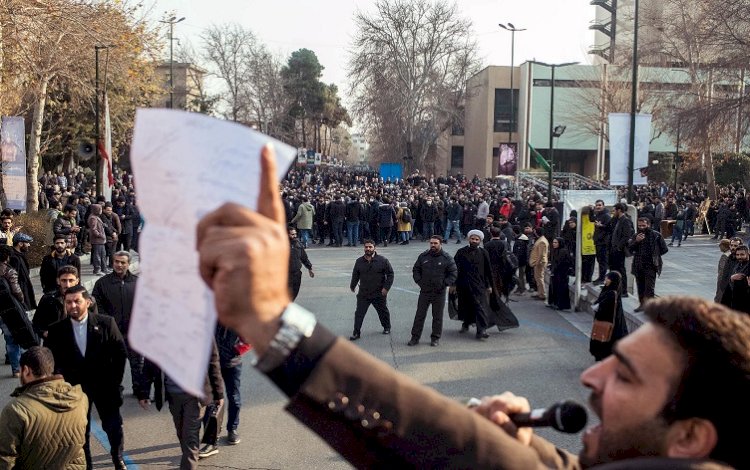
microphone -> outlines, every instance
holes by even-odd
[[[585,427],[587,422],[587,413],[585,408],[581,405],[572,401],[566,401],[554,404],[548,408],[537,409],[533,410],[529,413],[515,413],[508,416],[514,424],[519,427],[551,427],[561,432],[568,433],[577,433]]]

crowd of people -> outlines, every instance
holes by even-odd
[[[257,366],[292,397],[292,413],[325,438],[354,465],[367,467],[393,461],[426,466],[438,461],[478,467],[528,468],[531,462],[562,468],[576,458],[512,426],[507,415],[528,410],[528,402],[510,394],[485,398],[474,413],[459,408],[340,341],[318,325],[309,340],[302,338],[280,359],[262,354],[275,345],[252,328],[270,321],[251,301],[237,299],[236,312],[222,311],[206,373],[204,398],[192,396],[127,345],[128,325],[138,276],[129,270],[142,224],[131,175],[119,171],[111,202],[97,196],[82,171],[64,177],[46,172],[40,179],[40,210],[47,210],[53,243],[40,268],[43,295],[38,303],[24,254],[35,240],[15,224],[12,210],[0,215],[0,297],[14,301],[23,312],[36,311],[31,321],[37,344],[15,341],[13,330],[3,323],[8,361],[22,384],[1,416],[24,430],[35,425],[21,410],[23,403],[35,402],[33,413],[44,415],[43,432],[0,432],[0,461],[19,468],[44,467],[60,459],[84,469],[92,466],[89,442],[91,407],[96,407],[109,441],[114,468],[125,468],[122,407],[124,366],[129,362],[134,395],[144,409],[168,403],[182,451],[181,468],[196,468],[198,459],[215,455],[225,412],[228,444],[239,444],[241,358],[251,342],[261,359]],[[265,179],[258,210],[268,218],[264,230],[278,223],[286,228],[287,245],[273,256],[288,261],[288,269],[248,259],[248,276],[236,279],[252,293],[260,273],[288,280],[288,290],[275,292],[281,311],[304,317],[303,309],[291,303],[300,291],[302,268],[315,275],[306,250],[314,246],[362,246],[364,254],[355,260],[349,288],[357,296],[351,342],[358,341],[368,307],[374,305],[385,335],[392,333],[387,297],[395,276],[389,260],[377,252],[377,245],[427,243],[412,267],[412,278],[420,288],[409,346],[419,345],[429,309],[432,314],[430,346],[440,345],[446,294],[451,315],[460,321],[462,334],[475,327],[475,339],[485,341],[492,326],[502,330],[520,325],[509,305],[511,295],[537,299],[558,310],[571,309],[569,278],[576,264],[576,213],[563,217],[559,201],[545,199],[545,189],[531,182],[515,189],[509,180],[458,176],[426,177],[416,172],[403,180],[384,180],[373,172],[291,170],[279,187]],[[694,334],[695,321],[745,342],[750,326],[733,312],[703,301],[653,300],[655,284],[668,248],[694,234],[705,187],[685,184],[676,190],[655,183],[638,190],[638,218],[631,221],[625,203],[616,203],[611,214],[600,200],[586,214],[594,224],[595,255],[582,256],[583,280],[603,286],[595,303],[595,319],[615,325],[606,340],[591,339],[590,352],[600,364],[582,374],[582,382],[592,390],[592,405],[605,426],[585,438],[581,463],[592,464],[641,455],[667,456],[666,448],[631,437],[628,449],[598,448],[606,429],[622,437],[630,430],[607,414],[624,415],[603,401],[611,392],[605,383],[613,368],[625,364],[631,377],[644,372],[632,352],[667,336],[685,351],[659,347],[650,352],[687,373],[704,373],[714,364],[684,365],[684,355],[711,350],[710,361],[749,353],[724,343],[719,350],[708,334],[685,347],[681,337]],[[731,185],[707,209],[704,226],[722,240],[716,299],[731,309],[750,312],[750,272],[747,246],[734,234],[748,220],[745,190]],[[408,434],[387,452],[377,452],[399,419],[419,420],[423,429],[447,446],[459,439],[458,431],[414,414],[438,410],[481,433],[469,433],[473,450],[452,454],[442,447],[430,450]],[[368,369],[406,388],[411,410],[395,404],[372,409],[374,434],[361,435],[341,414],[351,405],[370,401],[364,390],[381,400],[390,393],[383,384],[361,374]],[[691,442],[686,456],[718,459],[736,467],[742,460],[718,417],[699,424],[711,438]],[[636,334],[628,335],[621,299],[627,296],[626,258],[632,258],[640,306],[651,322]],[[674,401],[664,422],[646,421],[659,436],[687,427],[683,421],[702,414],[695,403]],[[312,369],[337,369],[342,376],[366,386],[358,392],[348,391],[350,382],[303,384]],[[715,380],[733,384],[739,393],[748,389],[746,365],[734,363],[721,366],[729,375]],[[69,430],[57,453],[41,454],[32,450],[60,426]],[[80,285],[80,256],[89,251],[97,281],[91,294]],[[65,406],[51,413],[35,404],[54,391],[64,398]],[[335,398],[320,404],[311,396],[299,402],[300,395],[324,396],[328,390],[344,390],[345,401]],[[662,220],[676,220],[669,244],[658,229]],[[199,226],[200,251],[212,249],[204,230],[215,214]],[[451,240],[463,245],[452,257],[442,249]],[[715,326],[712,317],[726,314],[731,325]],[[479,441],[493,444],[493,451],[478,445]],[[250,232],[237,238],[253,241]],[[241,211],[236,205],[218,210]],[[219,256],[248,256],[226,252]],[[697,384],[683,382],[703,393]]]
[[[284,229],[289,221],[277,192],[272,151],[264,149],[264,167],[257,214],[235,204],[227,204],[204,217],[197,230],[204,280],[217,291],[239,293],[216,302],[220,321],[253,343],[261,358],[256,367],[289,396],[288,410],[357,468],[385,467],[510,468],[576,468],[601,466],[605,468],[744,468],[747,464],[743,433],[737,433],[735,424],[750,412],[744,398],[750,389],[749,370],[750,317],[698,298],[662,298],[644,304],[648,323],[615,344],[613,353],[581,374],[581,383],[591,391],[590,403],[600,422],[584,434],[582,452],[576,457],[513,423],[512,415],[531,411],[528,401],[509,392],[484,398],[471,410],[419,384],[334,335],[314,319],[314,315],[291,302],[286,285],[269,284],[268,280],[287,277],[286,263],[267,262],[271,260],[285,261],[290,252]],[[607,276],[605,283],[612,287],[616,279]],[[605,295],[600,303],[613,304]]]

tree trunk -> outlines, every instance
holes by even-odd
[[[29,139],[30,139],[28,152],[27,167],[27,212],[33,212],[38,210],[38,172],[40,160],[40,154],[41,136],[44,119],[44,115],[46,103],[46,94],[50,77],[42,77],[39,86],[37,98],[34,104],[33,115]]]
[[[307,149],[307,140],[306,129],[305,127],[306,123],[304,118],[301,119],[302,137],[302,146]]]
[[[714,172],[713,155],[709,144],[705,153],[704,152],[703,165],[704,163],[703,169],[706,175],[706,180],[708,188],[708,194],[712,201],[717,201],[717,191]]]

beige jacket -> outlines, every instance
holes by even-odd
[[[545,267],[548,263],[549,243],[545,237],[542,236],[537,239],[532,248],[530,255],[529,262],[530,266],[535,267],[538,265]]]

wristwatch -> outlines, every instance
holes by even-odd
[[[247,354],[252,354],[249,358],[253,366],[262,372],[266,373],[280,366],[297,347],[303,338],[310,338],[317,323],[315,316],[308,311],[294,303],[290,303],[280,317],[281,325],[277,333],[270,343],[267,350],[260,359],[252,350]]]

